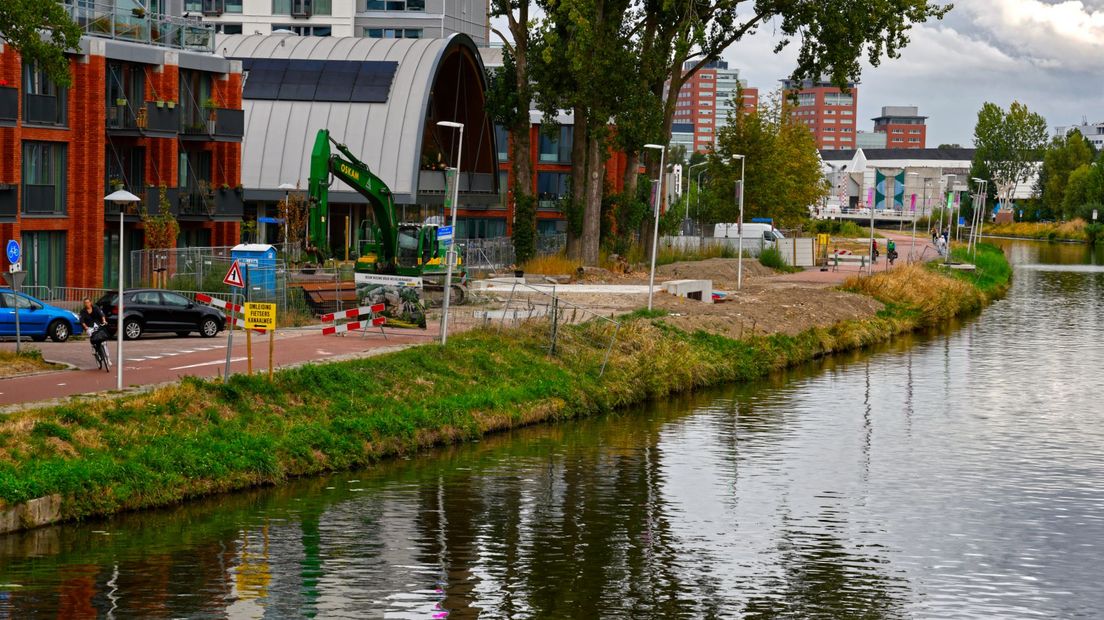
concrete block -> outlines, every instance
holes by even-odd
[[[665,282],[663,286],[668,293],[677,296],[704,302],[705,303],[712,303],[712,280],[687,280],[673,280]]]
[[[0,509],[0,534],[38,527],[58,521],[61,515],[61,495],[50,495],[25,502],[9,508]]]

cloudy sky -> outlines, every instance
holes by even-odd
[[[949,143],[970,144],[977,111],[985,100],[1005,106],[1017,99],[1045,116],[1052,127],[1079,123],[1084,116],[1092,121],[1104,121],[1104,0],[954,0],[955,7],[945,19],[914,28],[910,33],[911,42],[898,59],[885,59],[878,68],[866,67],[859,90],[860,129],[872,130],[872,119],[883,105],[918,105],[922,114],[928,116],[928,146]],[[771,91],[793,68],[795,51],[792,47],[775,56],[773,49],[777,35],[769,25],[725,52],[725,59],[762,92]]]
[[[1052,127],[1079,123],[1083,116],[1092,121],[1104,121],[1104,0],[955,0],[955,8],[942,20],[913,28],[911,42],[898,59],[886,59],[878,68],[866,67],[859,90],[859,118],[868,120],[878,114],[882,105],[917,105],[928,118],[928,146],[944,143],[970,144],[977,111],[986,100],[1005,106],[1016,99],[1045,116]],[[776,87],[778,79],[793,70],[794,49],[774,55],[775,33],[769,27],[726,51],[725,58],[754,86],[766,91]],[[864,120],[859,129],[872,130],[872,122]]]

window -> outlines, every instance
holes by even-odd
[[[482,238],[493,238],[504,237],[506,234],[506,220],[503,218],[458,218],[457,225],[456,237],[461,239]]]
[[[919,143],[921,139],[917,138],[909,138],[909,142],[912,143]]]
[[[272,14],[277,15],[294,15],[298,16],[321,15],[332,15],[332,0],[272,0]]]
[[[365,28],[363,32],[365,37],[370,38],[405,38],[410,39],[419,38],[423,38],[423,29],[401,28]]]
[[[854,129],[850,128],[842,128],[840,129],[841,133],[852,133]]]
[[[14,308],[39,310],[43,308],[43,305],[26,297],[12,293],[0,293],[0,307],[7,308]]]
[[[495,133],[496,139],[498,160],[500,164],[508,161],[509,143],[509,134],[505,127],[499,125],[495,125]]]
[[[60,215],[65,213],[66,201],[66,145],[61,143],[35,142],[23,142],[23,214]]]
[[[893,129],[892,132],[894,134],[903,134],[904,132],[904,130],[900,129]]]
[[[570,173],[542,172],[538,172],[537,179],[538,202],[543,203],[557,201],[565,197],[569,194],[569,189]],[[551,205],[542,204],[539,206],[547,208]]]
[[[703,80],[710,80],[714,79],[712,74],[704,73],[701,74],[700,75],[700,79]]]
[[[24,120],[26,123],[64,126],[67,122],[67,88],[57,86],[34,62],[23,63]]]
[[[899,143],[903,142],[903,138],[893,138],[892,142],[897,143]]]
[[[332,35],[332,26],[328,25],[319,25],[315,26],[291,24],[272,24],[273,31],[278,30],[286,30],[294,33],[300,36],[310,36],[327,37]]]
[[[797,96],[798,102],[798,106],[812,106],[816,105],[816,95],[813,93],[802,93]]]
[[[910,134],[917,135],[921,134],[923,132],[919,129],[910,129],[909,132]]]
[[[822,129],[825,132],[835,132],[835,128],[833,127],[826,127]]]
[[[25,285],[36,286],[64,287],[65,281],[66,232],[24,232],[22,236],[24,249],[24,265],[27,272]]]
[[[500,207],[504,208],[508,208],[509,186],[508,188],[509,174],[507,171],[500,171],[498,173],[498,177],[500,197]]]
[[[212,75],[206,72],[182,69],[179,72],[179,96],[180,116],[183,130],[189,129],[205,131],[208,112],[201,107],[211,98],[212,88]]]
[[[425,11],[425,0],[366,0],[366,11]]]
[[[825,93],[825,105],[849,106],[854,105],[853,94],[833,93]]]
[[[179,153],[178,172],[179,170],[178,187],[193,190],[198,189],[201,182],[209,187],[211,178],[211,151],[190,150]]]
[[[106,68],[106,123],[108,128],[133,128],[137,126],[135,119],[139,109],[144,109],[145,95],[145,78],[143,66],[128,63],[116,62],[108,62]]]
[[[222,23],[214,24],[216,32],[222,34],[243,34],[243,28],[242,24]]]
[[[832,115],[836,114],[836,110],[828,109],[827,109],[823,112],[827,115]]]
[[[138,292],[134,294],[130,301],[135,304],[148,305],[161,305],[161,298],[158,292],[154,291]]]
[[[840,115],[851,116],[854,114],[854,111],[849,109],[844,109],[840,110]]]
[[[140,196],[144,190],[145,154],[145,149],[141,147],[118,146],[108,142],[105,151],[105,167],[106,177],[104,187],[105,195],[122,188]]]
[[[229,13],[235,13],[239,14],[242,13],[242,0],[223,0],[224,5],[223,8],[224,12]],[[240,30],[238,33],[240,34]]]
[[[540,142],[539,161],[547,163],[555,163],[570,164],[573,141],[573,127],[564,125],[558,128],[558,137],[549,137],[542,131],[540,134]]]
[[[834,124],[836,123],[836,119],[832,118],[827,118],[823,120],[824,123],[829,124]]]
[[[160,295],[165,305],[168,306],[182,308],[188,308],[192,303],[186,298],[176,293],[162,292]]]

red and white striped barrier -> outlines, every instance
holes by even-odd
[[[322,334],[327,335],[350,332],[364,329],[366,335],[368,327],[379,327],[382,335],[387,338],[382,326],[386,323],[386,318],[378,315],[386,309],[384,304],[380,303],[353,309],[322,315],[320,320],[324,323],[334,323],[323,327]],[[337,324],[337,320],[354,319],[346,323]],[[363,320],[358,320],[362,317],[367,317]]]
[[[243,309],[241,305],[214,298],[202,293],[196,293],[196,302],[221,309],[227,312],[228,323],[245,330],[245,324],[244,319],[235,315],[241,314]],[[267,330],[254,328],[253,332],[263,334]]]

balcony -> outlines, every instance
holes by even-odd
[[[561,201],[558,197],[554,199],[539,199],[537,205],[538,211],[547,212],[557,212],[561,211]]]
[[[471,173],[465,172],[460,174],[460,192],[468,194],[475,193],[482,193],[495,194],[495,175],[484,173]],[[418,189],[419,193],[436,194],[444,194],[446,187],[446,172],[438,170],[420,170]]]
[[[123,100],[121,104],[108,106],[106,116],[106,126],[109,134],[125,136],[140,136],[170,138],[175,138],[179,130],[180,122],[180,111],[174,106],[169,108],[170,102],[147,102],[136,110]]]
[[[13,184],[0,183],[0,222],[15,222],[18,212],[18,195],[17,186]]]
[[[244,202],[242,193],[238,190],[234,189],[221,189],[216,192],[215,203],[216,201],[216,207],[215,219],[224,220],[241,220],[244,213]]]
[[[185,116],[191,119],[191,123],[186,121],[181,123],[181,139],[186,140],[212,141],[219,142],[240,142],[244,134],[244,110],[220,108],[208,108],[205,122],[198,119],[203,118],[194,112]]]
[[[0,126],[11,126],[15,124],[18,119],[18,90],[13,87],[0,87]]]
[[[78,3],[59,3],[88,36],[135,42],[175,49],[195,50],[209,53],[214,52],[214,26],[193,19],[148,13],[140,8],[127,8],[117,7],[112,3],[99,3],[83,0]]]
[[[205,191],[194,188],[180,188],[178,200],[178,216],[182,218],[200,218],[211,219],[215,216],[217,209],[215,194],[212,190]]]
[[[57,96],[47,95],[25,94],[24,121],[28,123],[43,124],[48,124],[52,125],[57,124],[58,116],[58,100]]]

